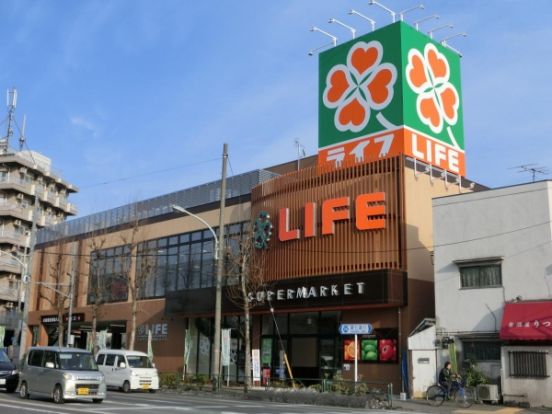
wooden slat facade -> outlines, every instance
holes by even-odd
[[[254,188],[252,192],[252,215],[256,218],[260,211],[266,211],[270,214],[274,229],[274,235],[269,244],[270,253],[266,255],[265,281],[276,281],[308,276],[317,276],[361,272],[384,269],[406,271],[405,247],[404,200],[404,160],[401,156],[360,165],[356,165],[334,170],[317,166],[298,171],[273,179]],[[354,219],[354,201],[359,194],[384,192],[386,196],[385,207],[386,229],[361,231],[356,229]],[[299,228],[303,235],[304,207],[307,202],[317,202],[317,236],[309,238],[280,242],[277,235],[279,220],[278,214],[279,208],[290,208],[290,228]],[[349,195],[351,202],[351,221],[336,221],[334,235],[321,236],[321,208],[323,201]]]

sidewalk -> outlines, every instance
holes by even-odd
[[[449,413],[464,414],[497,413],[498,414],[539,414],[552,413],[552,410],[539,408],[526,408],[512,407],[501,405],[496,405],[477,403],[466,409],[460,408],[453,402],[446,401],[442,406],[436,407],[431,406],[424,400],[410,400],[402,401],[398,399],[393,399],[393,410],[397,411],[412,412],[435,413],[451,414]]]

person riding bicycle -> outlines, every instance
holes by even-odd
[[[447,394],[447,396],[450,392],[453,376],[452,372],[451,371],[451,364],[448,360],[444,365],[439,374],[438,382],[441,387],[446,390]]]

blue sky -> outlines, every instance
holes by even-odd
[[[26,113],[28,146],[49,156],[57,170],[82,190],[71,198],[83,215],[217,179],[220,174],[220,155],[223,142],[228,142],[232,172],[239,173],[293,159],[297,152],[293,142],[298,137],[310,155],[317,149],[317,58],[307,56],[307,51],[324,43],[327,39],[308,30],[313,24],[328,30],[345,42],[350,34],[344,29],[326,23],[331,16],[355,26],[361,34],[369,30],[366,21],[346,14],[351,7],[375,19],[378,27],[390,23],[390,16],[366,0],[199,0],[3,0],[0,4],[0,34],[3,44],[0,90],[16,85],[19,92],[17,119]],[[552,2],[547,0],[430,0],[426,0],[426,9],[406,16],[408,22],[437,12],[442,19],[422,25],[427,30],[440,23],[454,23],[454,30],[440,32],[438,39],[463,30],[470,36],[452,40],[451,44],[463,52],[462,74],[467,177],[493,187],[529,181],[529,174],[520,174],[509,168],[529,162],[552,168],[552,154],[549,143],[552,126],[552,84],[550,77],[552,62]],[[418,1],[382,0],[387,6],[398,11],[414,5]]]

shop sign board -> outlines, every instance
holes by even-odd
[[[224,366],[229,366],[230,364],[230,343],[231,337],[230,333],[231,329],[222,329],[221,332],[221,365]]]
[[[397,22],[328,50],[319,55],[319,164],[335,167],[367,162],[404,154],[457,174],[465,175],[463,112],[461,101],[460,62],[459,55],[403,22]]]
[[[371,193],[361,194],[356,197],[354,203],[354,220],[356,229],[362,231],[384,229],[386,225],[385,213],[386,215],[385,202],[386,198],[384,192]],[[281,242],[300,239],[302,237],[307,238],[317,236],[318,221],[317,223],[318,212],[317,203],[313,202],[306,202],[304,209],[304,217],[303,234],[299,228],[293,229],[290,228],[290,210],[286,207],[279,209],[278,226],[278,237]],[[320,209],[321,221],[321,230],[322,236],[335,234],[335,223],[338,221],[351,221],[351,198],[347,196],[324,200]]]
[[[260,381],[261,379],[261,375],[260,354],[260,350],[258,349],[252,349],[252,373],[253,381]]]
[[[57,315],[47,315],[41,317],[41,323],[44,325],[53,325],[57,324],[59,319]],[[84,313],[73,313],[71,319],[73,323],[76,322],[82,322],[86,319]],[[68,314],[63,314],[63,320],[65,324],[68,320]]]
[[[372,325],[368,323],[363,324],[340,324],[339,329],[339,333],[342,335],[368,335],[372,333],[373,329]]]
[[[151,335],[152,341],[162,341],[168,339],[168,323],[156,323],[152,324],[145,324],[138,326],[137,331],[137,341],[148,341],[148,333],[151,329]]]

